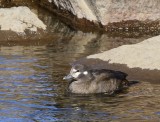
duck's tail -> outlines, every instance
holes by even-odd
[[[125,86],[129,86],[130,84],[130,82],[126,79],[123,81]]]
[[[123,80],[124,85],[123,83],[123,85],[127,87],[134,85],[140,82],[138,81],[129,81],[127,79]]]

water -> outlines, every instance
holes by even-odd
[[[25,42],[15,42],[15,41],[8,45],[0,42],[0,114],[0,121],[5,122],[51,122],[55,121],[72,122],[81,122],[90,121],[103,122],[110,121],[114,122],[121,121],[160,121],[160,84],[154,84],[146,81],[142,81],[123,93],[113,96],[108,96],[103,94],[93,95],[79,95],[67,94],[66,90],[67,82],[62,80],[63,76],[67,74],[70,68],[69,63],[85,56],[114,48],[124,44],[133,44],[144,40],[149,36],[131,37],[116,36],[101,34],[84,33],[79,31],[74,31],[69,28],[60,22],[55,17],[48,13],[46,13],[43,21],[49,26],[48,32],[54,35],[58,35],[58,38],[52,38],[49,40],[40,40]],[[39,12],[39,17],[43,16]]]

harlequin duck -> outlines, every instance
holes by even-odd
[[[62,79],[70,81],[69,82],[68,88],[70,92],[75,93],[82,94],[99,93],[105,93],[112,94],[116,92],[117,91],[121,90],[128,85],[128,81],[126,80],[127,74],[120,71],[117,71],[105,69],[92,69],[92,70],[87,68],[87,66],[80,64],[75,64],[71,69],[69,74]]]

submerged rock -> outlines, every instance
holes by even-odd
[[[41,29],[45,30],[46,29],[46,25],[39,19],[38,19],[37,15],[32,12],[31,11],[28,7],[22,6],[18,7],[6,8],[1,8],[0,11],[0,24],[1,30],[9,30],[20,33],[24,33],[25,30],[35,31],[36,32],[38,28]]]

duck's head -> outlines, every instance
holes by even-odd
[[[76,81],[80,79],[87,78],[89,75],[90,77],[90,72],[88,71],[86,66],[81,64],[77,64],[73,65],[71,69],[69,74],[62,79],[70,81]]]

